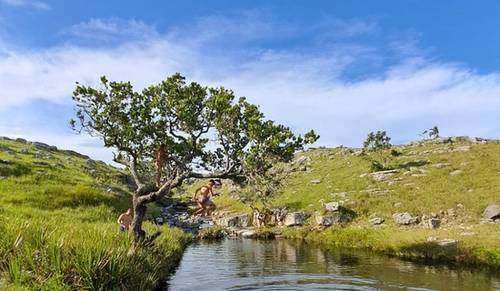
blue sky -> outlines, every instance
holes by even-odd
[[[497,121],[500,111],[500,17],[500,1],[431,1],[140,1],[84,1],[0,0],[0,134],[43,141],[65,148],[75,149],[99,159],[110,161],[110,151],[103,148],[100,142],[89,137],[73,135],[66,125],[72,114],[71,93],[76,81],[93,85],[103,73],[113,80],[130,80],[139,88],[154,83],[175,72],[180,72],[188,78],[206,85],[223,85],[259,104],[268,117],[286,123],[299,133],[314,128],[322,137],[317,144],[329,146],[344,145],[359,146],[369,130],[387,130],[397,143],[415,139],[425,129],[438,124],[444,135],[467,135],[499,138],[500,125]]]

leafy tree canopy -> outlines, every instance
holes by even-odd
[[[150,86],[139,92],[135,91],[130,82],[111,82],[101,76],[101,85],[97,88],[78,84],[72,97],[76,104],[76,120],[69,121],[74,130],[102,138],[106,147],[116,148],[115,160],[126,165],[130,170],[138,188],[133,205],[147,203],[157,200],[188,178],[227,178],[240,180],[266,172],[277,162],[285,162],[291,160],[295,152],[307,144],[315,142],[319,137],[312,130],[303,136],[294,134],[290,128],[266,119],[257,106],[248,102],[244,97],[236,98],[232,91],[223,87],[213,88],[206,87],[194,82],[188,84],[183,76],[176,73],[158,84]]]

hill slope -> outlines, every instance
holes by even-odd
[[[451,258],[445,254],[432,250],[433,245],[427,240],[438,239],[453,239],[459,241],[459,255],[466,255],[462,259],[471,263],[486,264],[500,266],[500,223],[481,223],[481,214],[488,204],[500,201],[500,142],[462,137],[456,138],[420,141],[404,145],[393,146],[397,156],[390,156],[390,149],[384,154],[390,158],[388,164],[395,170],[384,173],[372,173],[370,156],[361,155],[359,150],[342,147],[338,148],[313,149],[300,153],[292,167],[296,169],[287,177],[282,187],[269,202],[272,207],[285,207],[290,211],[306,211],[311,214],[325,212],[324,203],[337,202],[346,209],[354,212],[356,216],[352,222],[343,226],[333,226],[319,234],[308,231],[298,234],[295,230],[288,232],[289,236],[304,237],[342,246],[363,247],[411,256]],[[233,187],[226,187],[215,201],[221,211],[250,212],[249,208],[239,201],[237,193],[246,190]],[[407,212],[417,218],[437,216],[442,225],[437,229],[426,229],[421,225],[399,226],[393,221],[392,214]],[[386,221],[380,226],[373,226],[368,220],[375,217],[381,218]],[[314,227],[314,219],[309,220],[310,227]]]
[[[53,290],[66,289],[94,289],[123,287],[130,289],[150,288],[165,276],[166,272],[175,265],[175,259],[181,255],[186,238],[181,231],[167,228],[157,242],[157,248],[148,251],[138,250],[127,255],[131,249],[131,243],[126,233],[119,233],[115,222],[118,215],[130,206],[130,178],[121,170],[71,151],[62,151],[44,144],[0,138],[0,234],[0,290],[17,286],[32,290],[42,288]],[[151,232],[155,226],[145,225]]]

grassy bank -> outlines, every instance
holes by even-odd
[[[394,146],[395,155],[390,155],[390,149],[384,155],[388,157],[387,164],[397,172],[379,179],[372,175],[371,160],[377,156],[360,155],[359,150],[342,147],[313,149],[299,154],[306,157],[300,165],[294,165],[295,169],[286,179],[282,187],[273,197],[270,203],[272,207],[285,207],[290,211],[324,212],[324,203],[337,201],[346,209],[355,212],[355,219],[343,227],[332,227],[320,232],[293,230],[288,233],[288,237],[301,237],[307,233],[306,239],[318,241],[334,246],[366,248],[399,256],[450,261],[478,265],[500,266],[499,224],[480,224],[481,213],[488,204],[500,201],[500,141],[481,142],[466,138],[454,138],[450,140],[429,140]],[[214,200],[221,211],[240,212],[251,212],[238,198],[237,192],[247,190],[227,185],[222,189],[222,195]],[[442,225],[437,229],[426,229],[419,225],[401,226],[395,224],[391,215],[408,211],[412,216],[438,215]],[[445,249],[428,240],[433,238],[459,240],[457,251]],[[386,220],[381,226],[373,226],[367,221],[375,216]],[[315,222],[311,219],[306,229],[315,228]]]
[[[189,238],[180,230],[161,227],[162,233],[153,246],[134,248],[127,234],[117,232],[116,217],[130,205],[130,181],[126,174],[117,169],[74,153],[37,148],[28,143],[0,139],[0,290],[112,290],[116,289],[137,290],[151,289],[175,267]],[[147,222],[145,228],[150,233],[159,229]],[[152,207],[149,218],[158,210]]]

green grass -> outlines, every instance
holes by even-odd
[[[500,266],[499,224],[479,225],[481,213],[489,203],[500,202],[500,141],[490,141],[485,144],[473,143],[465,139],[456,139],[453,144],[440,141],[422,141],[393,147],[402,154],[389,160],[389,165],[400,172],[382,181],[376,181],[368,175],[371,171],[370,157],[357,154],[355,149],[337,148],[330,148],[308,150],[300,154],[311,158],[306,171],[295,171],[285,181],[282,188],[271,198],[270,206],[286,206],[290,211],[303,210],[310,212],[323,211],[322,202],[340,201],[344,207],[355,212],[357,216],[347,227],[339,229],[333,228],[309,238],[329,244],[367,248],[403,256],[428,257],[436,256],[443,260],[442,255],[437,255],[435,246],[426,242],[429,236],[459,240],[459,254],[447,254],[447,259],[455,261],[467,261],[473,264],[483,264]],[[445,211],[451,208],[455,209],[456,217],[443,222],[441,228],[434,230],[428,230],[418,226],[408,227],[399,227],[392,222],[392,214],[399,212],[409,212],[414,215],[428,215]],[[225,190],[222,195],[216,202],[221,210],[235,212],[250,212],[249,208],[232,198],[229,190]],[[385,218],[384,226],[376,228],[368,224],[368,219],[375,216]],[[429,160],[430,164],[419,166],[411,166],[417,160]],[[370,188],[384,190],[378,193],[369,193]],[[458,175],[449,175],[456,170],[463,171]],[[319,184],[310,183],[314,180],[321,180]],[[234,189],[231,191],[247,191],[244,189]],[[464,146],[471,150],[464,150]]]
[[[140,290],[151,289],[175,267],[189,238],[181,230],[161,227],[162,233],[153,246],[133,246],[128,234],[117,232],[116,217],[130,206],[130,189],[126,182],[127,177],[124,172],[100,162],[87,161],[84,157],[70,155],[61,151],[41,151],[28,144],[0,139],[0,289],[15,290]],[[156,226],[146,222],[145,227],[149,234],[158,230]],[[158,207],[150,207],[149,218],[158,211]]]

